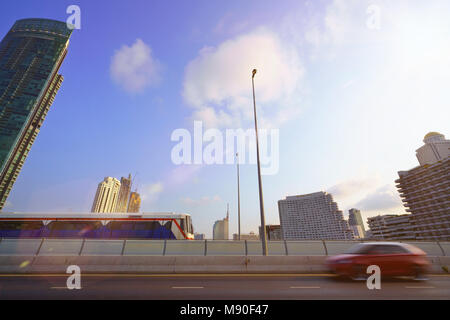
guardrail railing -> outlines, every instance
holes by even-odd
[[[55,239],[51,238],[39,239],[22,239],[2,238],[0,242],[0,256],[16,255],[27,256],[97,256],[101,255],[118,256],[262,256],[261,242],[256,240],[229,241],[209,240],[110,240],[88,239]],[[312,240],[308,241],[268,241],[268,254],[274,256],[306,256],[317,255],[324,256],[344,253],[353,245],[363,241],[347,241]],[[401,241],[412,244],[422,249],[430,256],[450,256],[450,242],[424,241]]]

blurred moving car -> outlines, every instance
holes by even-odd
[[[334,256],[327,259],[326,263],[331,272],[341,276],[349,277],[355,280],[364,279],[370,275],[366,272],[368,266],[373,265],[379,266],[381,271],[381,276],[412,276],[418,279],[423,279],[428,272],[430,267],[430,263],[425,252],[418,248],[409,244],[394,242],[370,242],[353,245],[347,253]]]

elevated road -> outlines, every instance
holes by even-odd
[[[430,275],[428,281],[415,281],[407,279],[382,280],[381,290],[368,290],[365,282],[339,281],[331,274],[304,274],[300,275],[286,274],[229,275],[199,274],[160,275],[142,274],[93,274],[81,276],[81,290],[69,290],[66,286],[67,274],[54,275],[32,275],[2,274],[0,278],[0,299],[151,299],[210,300],[219,299],[223,300],[260,299],[446,299],[450,299],[450,275]]]

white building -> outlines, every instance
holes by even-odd
[[[426,144],[416,150],[416,155],[420,165],[431,164],[444,159],[450,156],[450,140],[446,140],[444,135],[437,132],[431,132],[425,135],[423,142]]]
[[[309,194],[293,196],[289,196],[284,200],[279,200],[278,203],[281,228],[284,240],[323,240],[350,240],[354,238],[353,232],[349,227],[348,223],[343,217],[343,213],[339,210],[336,202],[334,202],[331,194],[324,192],[317,192]]]
[[[98,213],[107,213],[116,212],[116,207],[118,200],[118,196],[121,184],[120,181],[115,178],[109,177],[105,177],[104,181],[99,183],[93,204],[91,212]]]
[[[229,212],[227,208],[227,216],[223,220],[219,220],[214,223],[213,230],[213,239],[216,240],[229,240]]]

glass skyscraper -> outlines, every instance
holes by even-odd
[[[0,194],[0,211],[4,206],[7,198],[36,137],[39,132],[48,111],[63,80],[58,71],[66,55],[70,37],[72,30],[67,27],[66,23],[47,19],[23,19],[16,22],[0,43]]]

